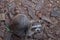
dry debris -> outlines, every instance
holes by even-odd
[[[29,18],[29,20],[40,20],[41,22],[40,23],[42,25],[42,31],[39,33],[33,35],[32,38],[25,37],[25,40],[60,40],[60,0],[0,0],[0,40],[4,39],[4,40],[10,40],[10,39],[7,39],[10,38],[9,36],[9,32],[7,32],[7,30],[6,30],[6,25],[5,24],[9,25],[11,23],[12,18],[14,18],[17,14],[25,14]],[[16,36],[14,36],[13,34],[11,40],[15,39],[14,40],[24,40],[24,38],[21,39]],[[1,20],[4,20],[4,21],[1,21]],[[3,13],[2,15],[1,13]],[[6,36],[8,36],[6,37]],[[5,38],[7,38],[5,39]],[[14,38],[12,39],[12,38]],[[7,32],[7,33],[6,32]]]

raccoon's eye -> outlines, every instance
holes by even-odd
[[[36,28],[33,28],[30,30],[35,31]]]

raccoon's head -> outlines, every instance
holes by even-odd
[[[42,30],[42,26],[40,22],[39,21],[35,22],[37,21],[33,22],[32,22],[29,29],[28,28],[28,32],[27,35],[30,36],[31,36],[36,33],[40,33]]]

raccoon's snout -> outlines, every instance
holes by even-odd
[[[35,30],[36,32],[40,32],[40,28],[36,28]]]

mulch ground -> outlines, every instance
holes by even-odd
[[[12,18],[13,17],[17,14],[21,13],[24,14],[30,18],[28,19],[32,19],[36,20],[37,19],[43,21],[42,25],[43,27],[43,31],[40,33],[34,35],[34,39],[30,38],[26,38],[26,40],[60,40],[60,0],[0,0],[0,15],[1,13],[6,14],[5,18],[5,22],[8,24],[10,24],[10,21]],[[6,37],[8,33],[9,34],[6,30],[6,25],[5,27],[4,22],[0,22],[0,40],[4,40],[2,39],[6,40],[8,39],[4,39],[5,37],[5,35]],[[7,14],[11,15],[10,16],[9,18]],[[18,40],[17,37],[15,38]],[[6,38],[8,38],[7,36]]]

